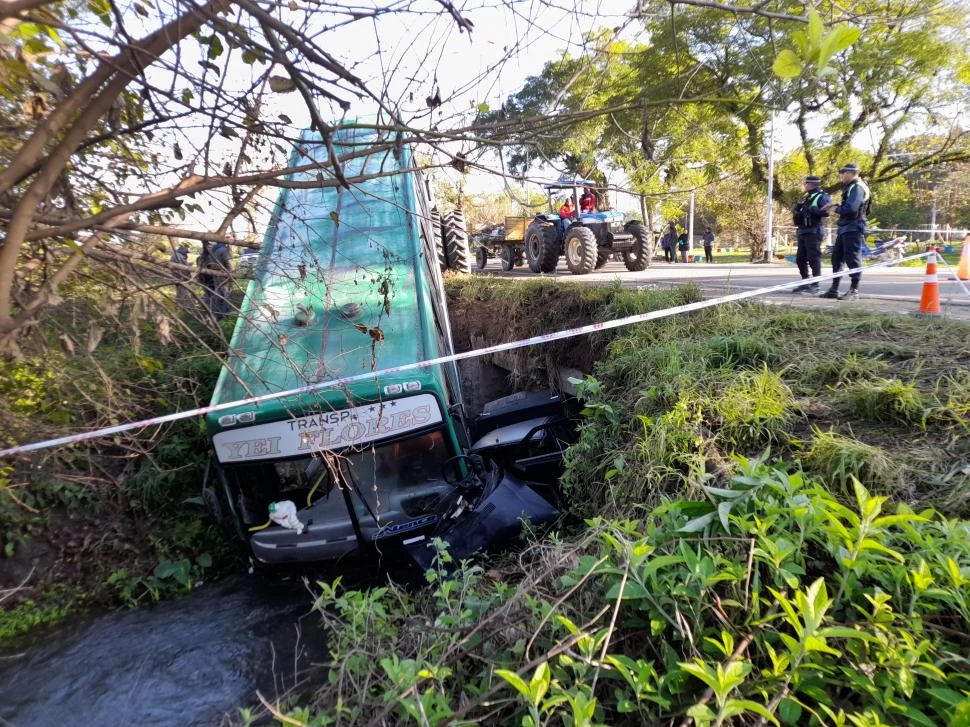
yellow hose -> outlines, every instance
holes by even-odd
[[[324,477],[329,473],[325,471],[319,476],[309,492],[306,499],[307,507],[311,507],[311,500],[312,496],[319,486]]]
[[[249,532],[253,532],[262,530],[268,528],[272,524],[272,520],[267,520],[267,522],[263,524],[258,526],[254,526],[249,528]]]

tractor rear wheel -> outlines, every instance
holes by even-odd
[[[447,256],[448,267],[459,272],[471,273],[471,258],[469,246],[469,242],[462,210],[456,209],[446,214],[443,221],[444,239],[444,245]]]
[[[557,265],[560,251],[558,237],[554,224],[534,222],[527,227],[525,244],[527,260],[530,270],[535,273],[549,273],[554,271]]]
[[[592,230],[585,227],[577,226],[569,229],[566,234],[564,243],[566,263],[571,273],[578,275],[587,274],[594,270],[598,256],[598,247],[596,237]]]
[[[444,245],[442,219],[440,213],[435,206],[430,213],[433,239],[432,240],[432,247],[437,257],[439,265],[442,271],[447,270],[447,258]]]
[[[638,222],[630,222],[625,226],[626,231],[634,237],[633,249],[624,252],[624,264],[629,271],[639,272],[645,270],[651,264],[653,252],[653,243],[650,235],[644,225]]]
[[[515,261],[515,253],[513,248],[508,245],[503,245],[501,253],[501,267],[503,271],[510,271],[513,269]]]

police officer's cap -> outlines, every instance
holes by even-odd
[[[815,184],[820,184],[822,180],[820,177],[813,175],[809,175],[804,178],[804,183]]]
[[[854,172],[858,173],[860,171],[859,166],[855,163],[849,163],[844,165],[839,169],[839,173],[848,172]]]

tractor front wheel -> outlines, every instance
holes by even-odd
[[[554,271],[558,262],[560,252],[557,232],[553,225],[534,222],[528,226],[526,234],[526,256],[530,270],[535,273],[550,273]]]
[[[644,225],[638,222],[630,222],[626,227],[626,231],[634,237],[634,243],[632,249],[624,252],[624,264],[629,271],[639,272],[645,270],[652,262],[653,246],[651,236]]]
[[[596,237],[592,230],[585,227],[576,226],[569,229],[566,234],[564,243],[566,263],[571,273],[577,275],[588,274],[594,270],[598,257],[598,247]]]
[[[479,246],[476,251],[476,265],[479,270],[483,270],[487,265],[488,257],[488,253],[487,249],[483,246]]]

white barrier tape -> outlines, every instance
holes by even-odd
[[[938,259],[944,264],[952,276],[952,281],[956,282],[967,296],[970,297],[970,288],[958,277],[957,272],[941,255],[938,255]]]
[[[215,405],[197,408],[134,422],[0,450],[0,458],[24,453],[103,437],[192,417],[336,387],[405,371],[420,369],[515,349],[663,318],[791,289],[805,284],[806,280],[798,280],[788,283],[751,290],[673,307],[551,333],[390,368],[343,377],[288,390]],[[899,259],[825,275],[810,279],[811,283],[828,281],[875,268],[894,266],[902,262],[926,257],[934,253],[928,252]]]

